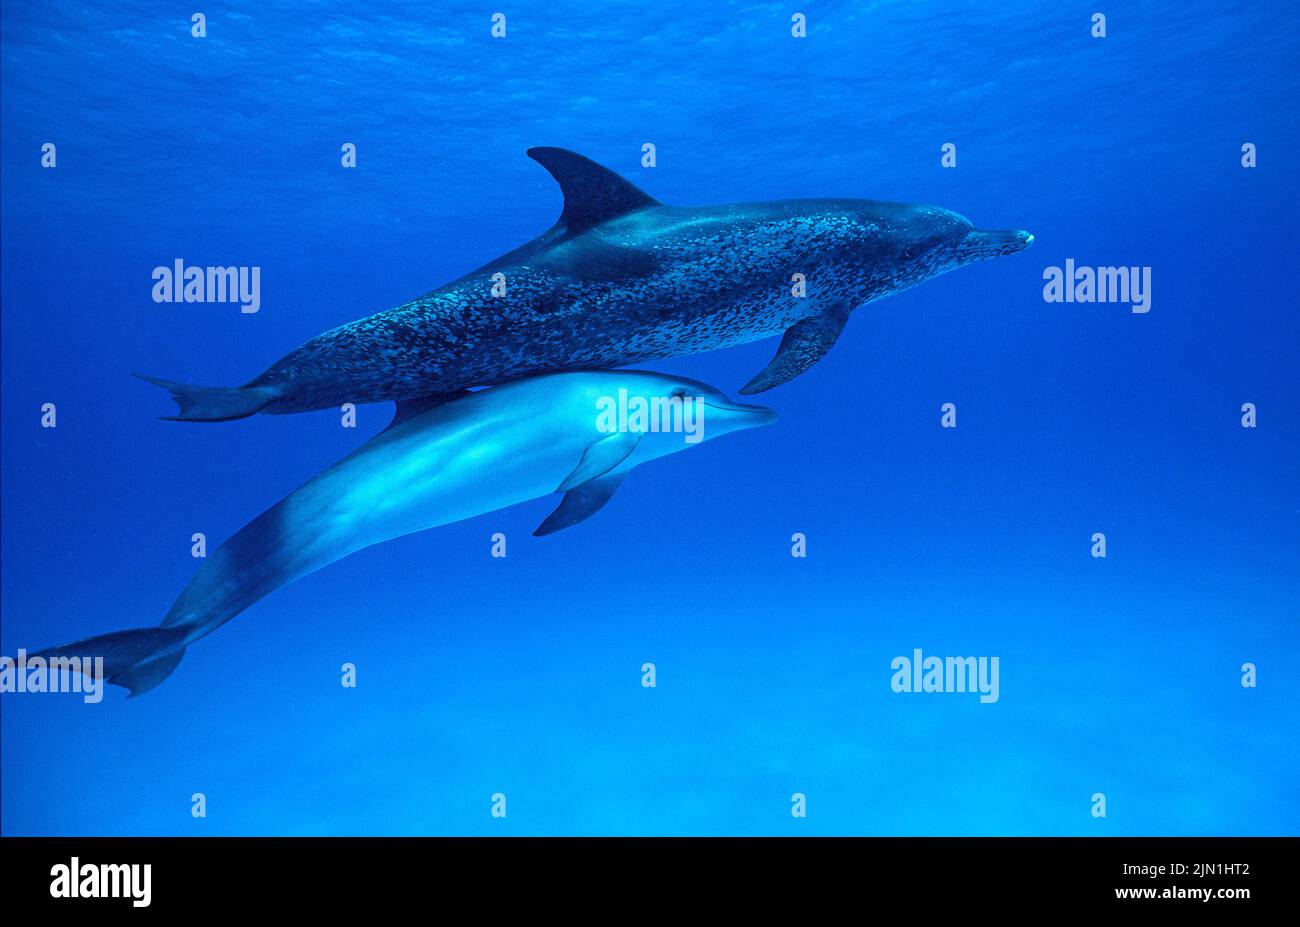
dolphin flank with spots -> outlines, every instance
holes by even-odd
[[[469,389],[541,373],[620,366],[741,344],[784,333],[775,358],[739,391],[749,395],[780,385],[809,369],[832,347],[853,309],[969,263],[1023,251],[1034,239],[1027,231],[980,231],[956,213],[938,207],[853,199],[817,199],[681,208],[660,203],[615,173],[572,151],[541,146],[528,151],[559,183],[564,201],[559,221],[543,235],[459,279],[402,305],[325,332],[298,348],[242,387],[207,387],[141,377],[169,390],[180,408],[172,420],[221,421],[263,413],[295,413],[352,403],[419,399],[433,406]],[[804,295],[794,294],[795,274],[803,275]]]

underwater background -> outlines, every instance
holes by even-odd
[[[354,430],[334,410],[212,424],[163,423],[173,404],[131,371],[198,383],[239,384],[317,333],[430,291],[543,232],[561,210],[557,184],[523,153],[531,145],[567,146],[617,171],[665,203],[685,205],[811,197],[857,197],[943,205],[986,229],[1030,229],[1030,251],[967,267],[857,311],[831,354],[804,376],[759,398],[781,421],[639,469],[597,517],[547,539],[529,535],[554,504],[545,499],[371,548],[276,592],[192,648],[170,680],[143,697],[7,694],[0,701],[0,829],[5,834],[1300,834],[1300,446],[1296,253],[1298,52],[1293,4],[914,2],[747,4],[200,4],[208,35],[191,37],[190,9],[149,3],[7,0],[1,9],[0,206],[3,410],[1,654],[158,622],[195,569],[190,535],[204,531],[212,546],[386,425],[391,405],[362,405]],[[152,302],[152,268],[186,264],[260,266],[262,308]],[[1000,657],[1000,698],[891,692],[892,659],[923,653]],[[1043,269],[1065,263],[1152,267],[1151,308],[1043,301]],[[776,350],[776,340],[641,366],[699,378],[733,395]],[[492,533],[507,534],[508,557],[490,557]],[[957,405],[958,428],[939,426],[945,402]],[[490,36],[494,11],[507,14],[507,37]],[[342,168],[340,146],[356,144],[357,168]],[[807,37],[791,37],[793,13],[807,14]],[[493,793],[507,795],[508,817],[491,816]],[[40,166],[44,143],[57,145],[57,168]],[[357,665],[357,687],[339,685],[345,662]],[[1245,402],[1257,405],[1258,427],[1241,427]],[[1093,533],[1106,534],[1107,558],[1091,556]],[[790,556],[794,533],[807,535],[807,557]],[[1242,664],[1257,665],[1258,687],[1242,686]],[[57,405],[57,428],[40,426],[46,402]],[[806,795],[807,818],[791,816],[793,793]],[[957,167],[940,166],[943,144],[956,145]],[[657,687],[641,686],[643,663],[655,663]]]

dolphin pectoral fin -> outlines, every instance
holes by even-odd
[[[559,184],[565,202],[558,224],[563,226],[568,234],[577,234],[600,223],[648,206],[659,205],[657,201],[614,172],[581,155],[565,149],[550,147],[535,147],[527,150],[527,155],[545,168]]]
[[[600,477],[616,467],[635,450],[642,436],[642,433],[626,432],[618,432],[607,436],[586,448],[578,465],[557,488],[557,492],[567,492],[580,485]]]
[[[786,330],[776,354],[768,365],[739,390],[740,395],[759,393],[788,382],[811,368],[831,349],[848,319],[848,310],[837,307],[815,316],[801,320]]]
[[[394,416],[384,430],[388,430],[415,416],[448,402],[469,394],[470,390],[458,390],[444,393],[437,393],[411,399],[397,401]]]
[[[626,473],[618,473],[590,480],[566,492],[559,505],[533,532],[533,536],[545,536],[576,524],[591,516],[605,505],[624,480]]]

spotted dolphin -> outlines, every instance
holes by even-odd
[[[463,390],[536,374],[582,368],[609,368],[736,345],[784,333],[775,358],[739,392],[757,393],[784,383],[810,368],[832,347],[853,309],[969,263],[1023,251],[1034,239],[1025,231],[981,231],[955,212],[932,206],[849,199],[800,200],[686,208],[661,204],[621,176],[572,151],[541,146],[527,152],[559,182],[564,204],[558,222],[541,236],[462,277],[403,305],[325,332],[292,352],[240,388],[203,387],[143,376],[171,392],[179,407],[175,420],[220,421],[264,413],[291,413],[355,403],[424,398],[432,402]]]
[[[688,379],[643,371],[590,371],[542,375],[470,393],[430,408],[424,402],[399,403],[392,425],[347,457],[318,475],[241,529],[206,559],[157,627],[131,629],[85,639],[34,654],[43,657],[102,657],[105,678],[137,695],[158,685],[176,668],[188,647],[273,591],[365,547],[558,492],[564,496],[534,533],[542,536],[576,524],[603,507],[634,467],[728,433],[770,423],[776,416],[770,409],[736,403],[714,388]]]

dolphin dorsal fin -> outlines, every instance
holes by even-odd
[[[559,184],[564,200],[563,210],[558,223],[570,234],[577,234],[603,222],[649,206],[659,205],[657,201],[616,173],[575,152],[555,147],[534,147],[527,150],[528,156],[543,166]]]

